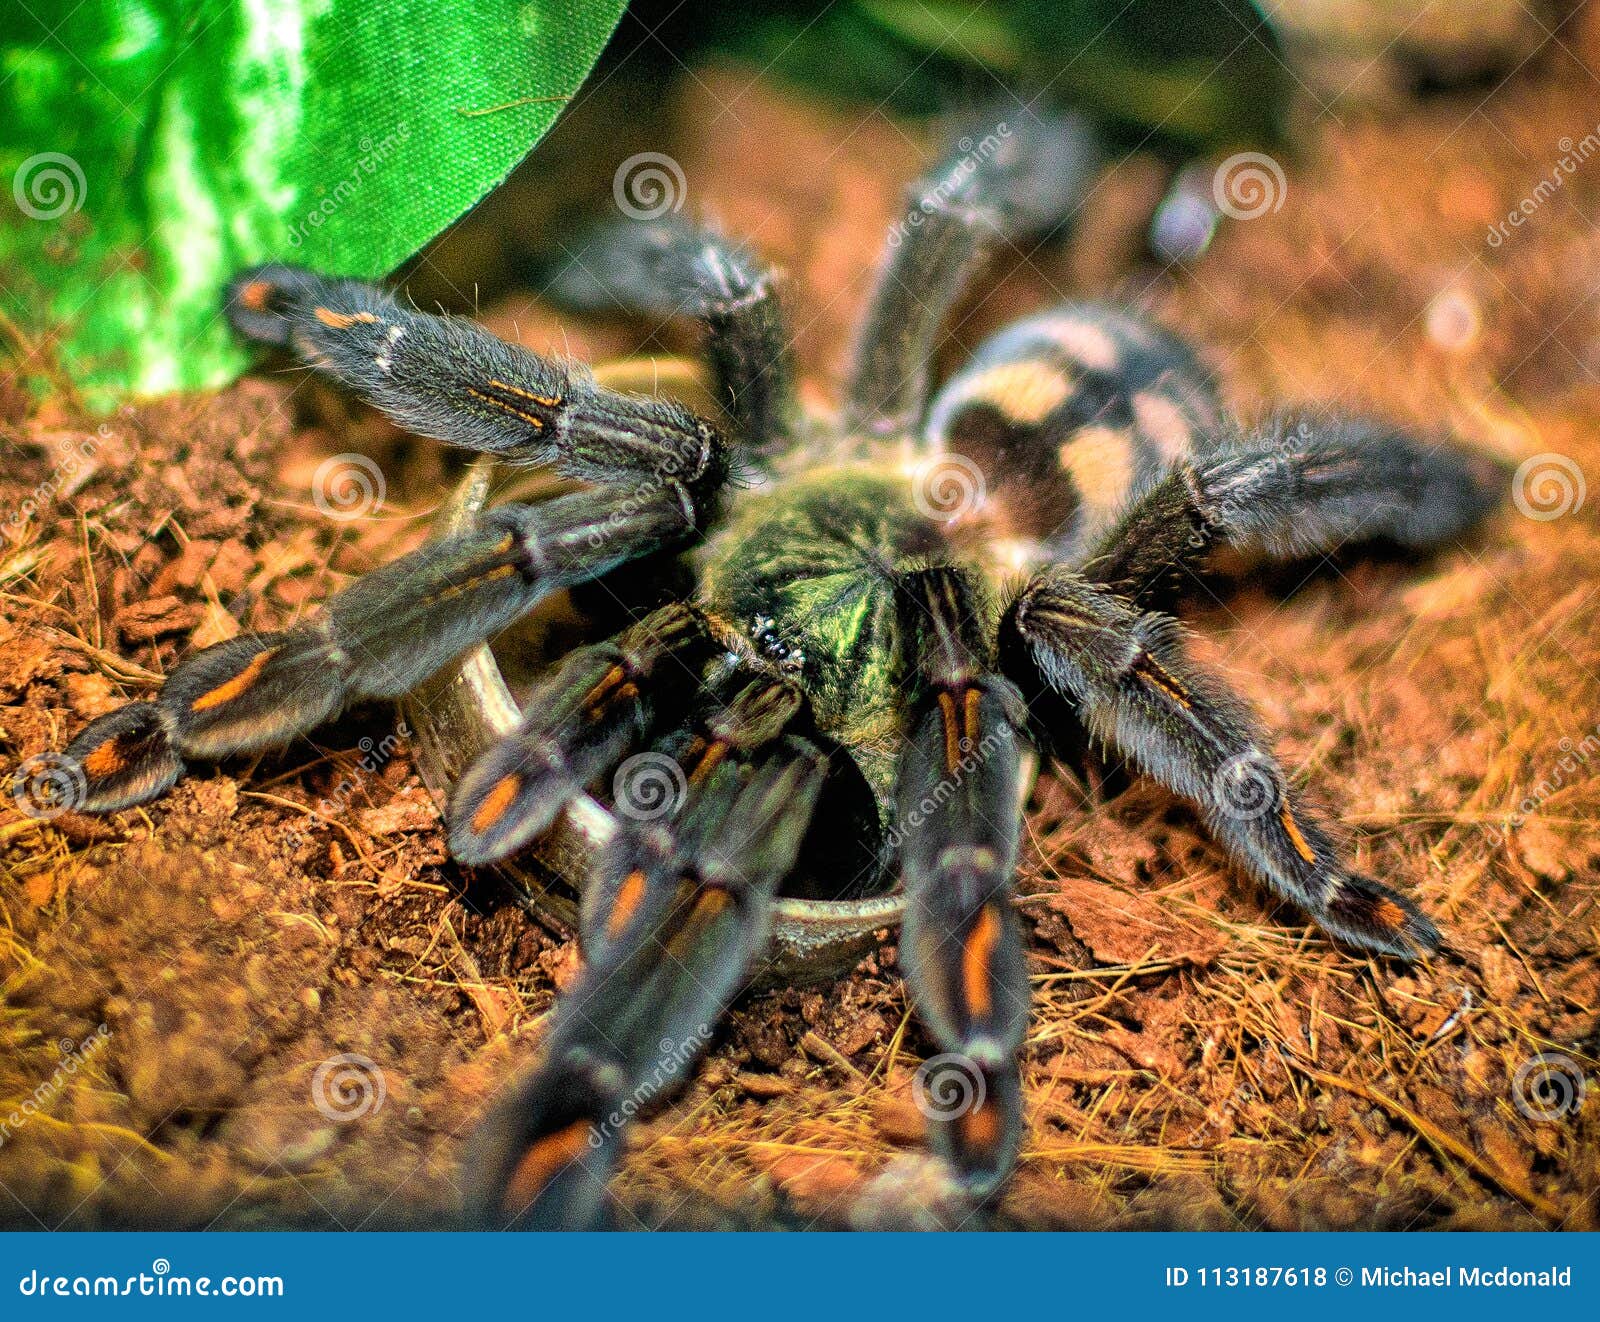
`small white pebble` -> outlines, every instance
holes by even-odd
[[[1482,314],[1476,299],[1469,293],[1457,287],[1439,292],[1428,304],[1425,316],[1426,333],[1433,344],[1450,352],[1463,352],[1475,345],[1482,331]]]

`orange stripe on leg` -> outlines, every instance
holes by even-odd
[[[521,1157],[507,1184],[502,1205],[503,1211],[510,1216],[519,1215],[528,1208],[558,1174],[590,1145],[588,1137],[591,1127],[587,1121],[578,1120],[566,1127],[536,1140]]]
[[[277,653],[278,648],[270,648],[255,655],[248,664],[238,674],[195,699],[191,705],[191,711],[204,711],[223,705],[239,697],[253,686],[271,657]]]
[[[690,918],[691,923],[708,921],[719,915],[732,904],[732,898],[729,892],[719,887],[714,887],[704,891],[696,900]]]
[[[481,833],[490,829],[502,818],[516,798],[521,788],[522,780],[520,773],[512,771],[497,781],[473,815],[472,824],[474,831]]]
[[[273,291],[273,287],[270,282],[263,280],[253,280],[239,287],[237,294],[238,303],[251,311],[264,312],[268,310],[269,300]]]
[[[560,407],[564,401],[561,396],[548,396],[535,393],[509,383],[491,378],[486,383],[492,387],[498,388],[534,402],[543,406],[553,408]]]
[[[982,698],[982,691],[976,688],[969,688],[965,695],[965,736],[970,748],[978,742],[980,729],[980,706]]]
[[[456,583],[448,584],[435,593],[422,599],[425,604],[432,605],[454,598],[490,582],[521,572],[517,564],[502,564]]]
[[[375,314],[365,311],[352,314],[339,313],[324,307],[316,307],[313,312],[319,322],[332,329],[347,329],[357,323],[372,324],[379,320]]]
[[[598,721],[612,701],[622,702],[630,701],[638,696],[639,690],[637,684],[627,680],[627,670],[620,664],[612,665],[581,701],[586,719],[591,722]]]
[[[1180,682],[1150,654],[1144,652],[1133,665],[1134,672],[1147,680],[1184,708],[1189,709],[1192,705],[1189,695]]]
[[[1289,804],[1285,803],[1280,810],[1280,820],[1296,852],[1308,863],[1315,863],[1316,856],[1300,829]]]
[[[701,784],[720,763],[726,757],[729,745],[724,740],[715,740],[707,745],[689,775],[690,783]]]
[[[1383,898],[1374,907],[1374,916],[1378,924],[1387,930],[1398,931],[1405,926],[1408,916],[1403,908],[1390,899]]]
[[[635,870],[627,875],[620,887],[606,926],[606,934],[614,939],[626,926],[638,909],[646,890],[646,876],[641,870]]]
[[[732,896],[719,886],[703,891],[694,901],[692,909],[684,920],[681,928],[673,935],[667,951],[675,958],[682,960],[688,955],[694,941],[707,925],[732,905]]]
[[[961,1116],[958,1122],[964,1142],[970,1148],[983,1152],[988,1152],[998,1145],[1001,1135],[1001,1120],[999,1106],[985,1099]]]
[[[112,775],[125,769],[129,760],[121,745],[121,740],[114,738],[94,749],[82,759],[81,765],[84,772],[91,777],[100,778]]]
[[[612,690],[621,684],[627,673],[621,664],[613,664],[582,700],[582,705],[586,707],[598,707],[603,703]]]
[[[957,769],[960,757],[960,737],[957,725],[957,716],[954,697],[942,689],[937,695],[944,732],[946,771],[953,774]]]
[[[544,430],[546,424],[542,418],[515,407],[506,401],[502,400],[478,390],[471,386],[466,386],[466,393],[487,404],[526,422],[537,430]]]
[[[976,1019],[988,1017],[993,1007],[991,963],[1001,935],[1001,923],[992,902],[982,908],[967,938],[962,955],[962,982],[964,999],[969,1013]]]

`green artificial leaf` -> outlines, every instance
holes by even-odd
[[[215,386],[236,375],[246,360],[218,315],[220,289],[231,274],[253,262],[278,258],[360,278],[384,275],[477,202],[537,143],[591,68],[624,9],[624,0],[482,0],[460,5],[427,0],[127,0],[0,0],[0,304],[31,373],[52,355],[91,405],[104,407],[120,396]]]

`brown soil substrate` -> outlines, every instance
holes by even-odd
[[[1539,1121],[1517,1104],[1517,1072],[1543,1052],[1597,1077],[1600,646],[1600,496],[1561,517],[1535,520],[1509,505],[1476,540],[1419,564],[1349,557],[1218,589],[1189,608],[1197,653],[1255,695],[1297,780],[1349,822],[1358,865],[1417,895],[1448,929],[1460,956],[1412,972],[1339,953],[1240,878],[1184,807],[1141,785],[1106,801],[1046,776],[1031,808],[1022,887],[1037,1008],[1023,1059],[1031,1130],[1019,1172],[986,1224],[1037,1227],[1597,1227],[1600,1086],[1577,1113]],[[385,709],[358,711],[280,755],[203,770],[156,804],[104,820],[6,813],[0,825],[0,1116],[33,1105],[0,1133],[0,1220],[13,1225],[434,1225],[455,1216],[460,1142],[493,1090],[537,1050],[541,1018],[574,962],[572,943],[445,858],[436,812]],[[1112,172],[1072,245],[1011,254],[952,334],[949,360],[1008,317],[1068,294],[1135,294],[1204,349],[1242,413],[1285,399],[1347,404],[1457,435],[1513,463],[1554,452],[1600,481],[1599,163],[1584,163],[1498,247],[1486,235],[1600,119],[1581,27],[1492,94],[1437,101],[1382,123],[1319,121],[1276,213],[1226,226],[1210,254],[1172,281],[1124,274],[1154,167],[1136,160]],[[8,760],[60,748],[85,721],[152,689],[190,647],[295,621],[348,577],[420,538],[451,461],[296,376],[262,376],[215,397],[160,401],[87,423],[62,389],[41,404],[0,386],[0,508],[12,511],[0,557],[0,737]],[[917,1180],[912,1072],[932,1047],[909,1013],[891,941],[835,987],[764,993],[741,1002],[692,1085],[639,1128],[618,1187],[624,1225],[870,1224],[891,1179]],[[809,396],[827,398],[887,220],[927,144],[891,121],[822,112],[744,75],[704,69],[669,108],[692,202],[787,266]],[[639,327],[565,325],[526,295],[489,306],[485,320],[537,348],[600,356],[639,347]],[[308,497],[319,463],[352,450],[378,459],[389,489],[376,518],[330,519]]]

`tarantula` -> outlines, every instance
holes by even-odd
[[[297,628],[222,642],[183,661],[154,700],[131,703],[92,723],[69,745],[88,790],[78,808],[105,813],[158,797],[193,763],[281,745],[363,699],[396,699],[560,590],[588,587],[620,629],[559,658],[541,677],[517,728],[464,771],[447,805],[449,847],[464,864],[490,864],[539,841],[579,794],[607,795],[615,767],[642,752],[671,758],[684,776],[675,812],[649,820],[622,812],[583,889],[580,974],[555,1008],[537,1065],[493,1108],[468,1157],[471,1211],[483,1225],[586,1226],[601,1220],[627,1099],[681,1078],[764,947],[777,894],[864,895],[905,887],[901,965],[931,1038],[973,1072],[971,1105],[930,1121],[930,1139],[960,1187],[979,1200],[1000,1187],[1024,1132],[1018,1057],[1029,1014],[1028,970],[1011,888],[1035,751],[1063,758],[1094,748],[1191,801],[1243,871],[1354,949],[1411,959],[1440,948],[1441,933],[1411,900],[1353,869],[1286,776],[1245,699],[1188,659],[1171,608],[1213,549],[1296,556],[1375,539],[1417,550],[1448,542],[1493,506],[1499,471],[1487,459],[1368,420],[1307,412],[1248,428],[1224,416],[1212,378],[1185,345],[1137,314],[1101,304],[1068,304],[1000,330],[935,393],[930,362],[956,295],[996,246],[1061,226],[1077,207],[1099,162],[1089,131],[1072,117],[1047,117],[1006,134],[993,152],[952,154],[916,184],[876,281],[838,417],[805,420],[796,405],[789,333],[772,272],[715,232],[677,219],[603,226],[556,286],[569,304],[691,315],[701,320],[720,413],[600,387],[587,370],[502,342],[467,320],[418,313],[371,285],[271,264],[232,284],[226,310],[244,337],[291,350],[414,432],[570,479],[564,495],[489,509],[469,528],[364,575]]]

